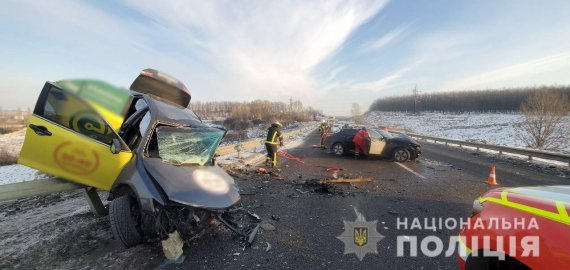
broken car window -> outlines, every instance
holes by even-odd
[[[101,116],[99,116],[95,110],[71,93],[65,92],[53,86],[49,91],[42,111],[38,114],[48,120],[69,129],[82,134],[105,144],[110,145],[116,136]]]
[[[391,139],[393,138],[392,134],[391,134],[388,132],[381,130],[377,130],[377,132],[379,132],[382,136],[383,137],[387,139]]]
[[[185,164],[191,164],[204,165],[212,159],[216,149],[224,135],[224,131],[215,128],[205,127],[192,128],[184,127],[159,126],[156,130],[159,154],[164,162],[170,163],[178,165]]]

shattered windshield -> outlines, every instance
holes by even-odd
[[[159,154],[163,161],[177,165],[188,164],[204,165],[211,160],[218,146],[224,135],[224,131],[216,128],[204,127],[195,128],[183,127],[159,126],[156,130]]]

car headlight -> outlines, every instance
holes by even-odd
[[[197,170],[193,172],[193,178],[199,187],[208,192],[215,194],[226,194],[229,190],[229,184],[224,178],[217,174],[207,170]]]

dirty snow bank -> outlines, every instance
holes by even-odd
[[[162,258],[156,246],[142,245],[126,249],[117,241],[113,239],[108,218],[107,216],[97,216],[89,212],[89,207],[85,200],[81,191],[57,193],[12,201],[5,204],[0,204],[0,268],[13,269],[137,269],[155,268],[146,265]],[[99,192],[100,197],[104,198],[108,195],[104,192]]]

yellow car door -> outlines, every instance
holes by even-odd
[[[25,140],[19,158],[18,163],[71,181],[104,190],[109,190],[124,166],[132,157],[132,153],[121,139],[102,117],[86,102],[74,94],[64,90],[48,82],[44,87],[32,115],[27,124]],[[120,149],[112,151],[118,144]]]
[[[370,143],[369,154],[374,155],[381,155],[383,152],[386,146],[386,140],[382,137],[383,136],[374,130],[369,130],[369,134],[371,141]]]

